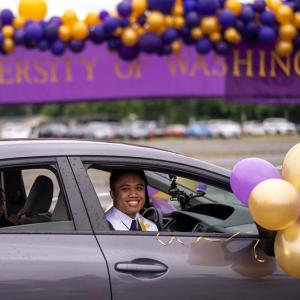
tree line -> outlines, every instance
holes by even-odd
[[[136,99],[132,100],[91,102],[85,102],[62,104],[34,105],[20,105],[16,106],[12,105],[2,105],[0,108],[0,116],[21,116],[42,115],[52,117],[71,117],[76,116],[80,117],[87,116],[99,116],[99,119],[107,120],[124,120],[132,117],[145,120],[163,120],[167,123],[180,123],[187,124],[191,119],[202,120],[221,118],[226,118],[241,122],[247,120],[257,120],[261,121],[268,117],[284,117],[296,123],[300,123],[300,105],[280,105],[248,104],[227,102],[221,99]]]

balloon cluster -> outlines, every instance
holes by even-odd
[[[290,275],[296,278],[300,278],[300,193],[300,143],[289,150],[284,159],[281,174],[273,165],[266,161],[258,158],[249,158],[239,161],[234,167],[231,173],[230,180],[231,187],[233,192],[241,202],[248,206],[251,215],[256,223],[267,230],[277,231],[274,248],[276,258],[282,269]]]
[[[19,16],[14,16],[10,10],[5,9],[0,12],[1,31],[0,36],[0,48],[3,53],[8,54],[13,52],[16,45],[23,45],[28,48],[37,48],[43,51],[50,49],[54,55],[61,55],[68,48],[75,52],[79,52],[84,49],[86,41],[90,40],[96,44],[107,43],[109,50],[117,52],[123,60],[133,60],[141,53],[167,55],[181,51],[183,44],[194,46],[197,52],[203,55],[213,51],[219,54],[226,54],[230,49],[232,45],[243,42],[250,45],[272,44],[275,48],[276,53],[281,56],[289,55],[294,49],[300,48],[300,0],[255,0],[250,4],[242,3],[238,0],[123,0],[118,4],[116,12],[111,13],[104,11],[97,13],[90,12],[84,20],[79,20],[73,10],[67,10],[62,17],[55,16],[45,21],[47,6],[45,0],[19,0]]]

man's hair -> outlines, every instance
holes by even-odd
[[[114,184],[123,176],[129,174],[134,174],[138,176],[144,181],[146,187],[147,183],[147,180],[144,171],[139,170],[125,169],[115,169],[111,171],[110,180],[109,179],[110,188],[113,192],[114,188]]]

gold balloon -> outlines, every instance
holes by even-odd
[[[242,10],[242,3],[238,0],[227,0],[225,3],[225,9],[229,10],[230,11],[235,15],[240,15],[240,14]]]
[[[157,11],[152,11],[147,18],[147,23],[149,27],[149,31],[157,32],[161,32],[163,30],[165,22],[165,18],[163,14],[162,13]]]
[[[72,37],[71,31],[68,26],[64,25],[61,25],[58,30],[58,34],[60,39],[65,42],[71,41],[70,40]]]
[[[76,23],[78,20],[77,16],[75,12],[76,11],[70,10],[66,10],[68,11],[65,11],[61,19],[62,19],[63,23],[66,25],[70,27],[72,27],[74,23]]]
[[[300,154],[300,143],[298,143],[289,150],[286,155],[283,162],[282,167],[282,173],[283,179],[284,179],[292,184],[297,191],[300,192],[300,158],[299,160]]]
[[[19,16],[17,17],[15,17],[13,21],[13,26],[15,29],[19,29],[24,27],[25,22],[23,18]]]
[[[132,15],[135,19],[136,18],[140,15],[141,15],[147,10],[148,6],[147,0],[132,0],[131,6],[132,8]]]
[[[297,33],[297,29],[291,24],[283,24],[285,25],[281,25],[279,29],[279,35],[281,40],[286,41],[291,41],[296,37]]]
[[[176,0],[175,4],[173,8],[172,14],[174,15],[172,16],[183,16],[184,13],[183,2],[182,0]]]
[[[210,36],[210,40],[215,43],[217,43],[221,41],[222,40],[222,36],[221,33],[217,32],[213,32]]]
[[[47,10],[47,5],[45,0],[20,0],[18,10],[19,8],[19,15],[25,20],[41,21],[46,16]]]
[[[143,35],[146,31],[145,28],[141,27],[139,27],[136,29],[136,33],[137,33],[139,37]]]
[[[192,29],[191,32],[191,36],[195,39],[197,40],[202,38],[204,34],[203,33],[202,29],[197,27],[196,27]]]
[[[89,31],[87,25],[83,21],[79,21],[75,23],[72,28],[72,35],[75,39],[80,40],[82,40],[88,37]]]
[[[282,4],[281,0],[266,0],[266,4],[269,9],[274,12],[274,11],[278,10],[278,9]]]
[[[2,29],[2,33],[5,38],[12,38],[14,34],[14,28],[10,25],[5,25]]]
[[[293,224],[297,220],[300,210],[300,199],[298,194],[294,187],[287,181],[280,179],[268,179],[258,184],[251,192],[249,200],[249,210],[251,215],[255,221],[257,223],[264,228],[271,230],[282,230]]]
[[[215,17],[203,17],[201,21],[201,28],[205,34],[210,34],[219,30],[220,26],[219,27],[218,19]]]
[[[174,17],[174,26],[176,29],[180,29],[184,28],[185,24],[185,19],[182,17],[176,16],[178,17]]]
[[[129,28],[127,28],[123,33],[122,37],[121,38],[122,41],[125,46],[133,46],[137,44],[139,37],[137,33],[133,29]]]
[[[274,248],[275,252],[275,256],[279,265],[285,272],[294,277],[300,279],[300,226],[299,221],[293,224],[286,229],[277,233],[275,240]]]
[[[293,18],[293,9],[286,5],[280,5],[275,12],[275,15],[278,22],[281,23],[285,24],[291,22],[292,22]]]
[[[100,22],[100,20],[97,14],[93,12],[89,12],[91,13],[88,13],[85,19],[85,23],[89,26],[93,26],[99,24]]]
[[[3,42],[3,46],[2,44],[3,49],[6,54],[10,54],[14,52],[15,50],[15,46],[14,41],[10,38],[5,38]]]
[[[122,35],[124,31],[123,28],[119,27],[114,31],[113,35],[118,37]]]
[[[180,42],[178,41],[174,41],[171,45],[172,51],[173,53],[177,53],[181,52],[182,48],[182,46]]]
[[[224,35],[225,39],[229,42],[236,44],[240,42],[241,41],[241,37],[237,30],[234,28],[229,28],[225,30]]]
[[[293,22],[294,26],[298,29],[300,29],[300,14],[299,12],[295,12],[294,15]]]
[[[165,25],[168,27],[174,27],[174,18],[172,16],[168,15],[165,17]]]
[[[275,47],[275,52],[281,57],[285,57],[289,55],[293,52],[293,44],[291,42],[287,41],[278,41]]]

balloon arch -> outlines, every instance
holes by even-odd
[[[116,52],[123,60],[132,60],[138,57],[140,53],[167,55],[180,52],[183,45],[193,46],[198,53],[204,55],[212,51],[222,55],[226,54],[232,46],[243,42],[249,45],[272,45],[279,56],[287,56],[300,47],[300,0],[256,0],[251,4],[244,4],[236,0],[123,0],[112,13],[105,11],[88,13],[84,20],[79,20],[73,10],[68,10],[60,17],[55,15],[46,21],[47,5],[45,0],[19,0],[19,13],[16,17],[9,9],[3,9],[0,14],[2,32],[0,36],[1,51],[5,54],[10,54],[14,52],[16,47],[36,48],[42,51],[50,51],[55,55],[63,55],[67,48],[74,52],[82,52],[88,40],[96,44],[106,43],[109,50]]]

